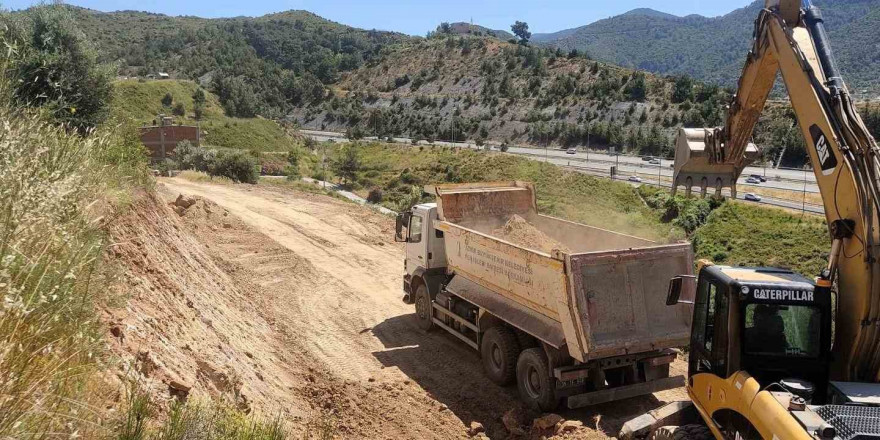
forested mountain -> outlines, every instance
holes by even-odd
[[[279,117],[293,108],[323,98],[325,84],[335,82],[340,72],[353,70],[377,57],[383,48],[414,38],[397,33],[352,28],[327,20],[305,11],[291,11],[252,18],[206,19],[191,17],[171,17],[166,15],[129,11],[106,13],[75,7],[67,7],[74,16],[79,26],[96,46],[102,61],[118,63],[120,74],[143,76],[161,71],[168,72],[177,77],[196,79],[216,92],[230,115],[248,117],[258,114],[267,117]]]
[[[708,18],[697,15],[680,17],[648,9],[638,9],[584,26],[550,34],[535,34],[533,41],[568,50],[575,48],[586,52],[594,58],[628,67],[642,69],[661,74],[686,74],[701,80],[731,87],[735,86],[751,42],[754,21],[765,0],[758,0],[748,6],[719,17]],[[880,0],[814,0],[815,4],[823,10],[832,45],[845,77],[853,92],[860,95],[877,96],[880,91],[880,34],[877,30],[880,23]]]
[[[619,23],[642,23],[630,33],[614,34],[619,46],[603,39],[609,52],[621,57],[619,63],[645,69],[636,70],[601,61],[602,52],[510,44],[503,33],[464,23],[442,24],[426,38],[346,27],[304,11],[292,11],[255,18],[206,19],[135,12],[103,13],[65,6],[97,47],[103,61],[117,63],[120,75],[143,75],[164,71],[183,79],[194,79],[216,95],[227,116],[285,119],[304,127],[349,132],[355,137],[365,135],[407,135],[414,138],[605,148],[648,154],[669,154],[674,131],[681,126],[697,127],[718,125],[731,91],[718,85],[734,81],[747,49],[730,50],[742,40],[747,42],[757,5],[718,18],[680,17],[644,9],[588,26],[594,32],[600,25],[612,31]],[[765,147],[766,161],[796,166],[805,162],[803,143],[792,112],[785,105],[771,106],[755,132],[755,141]],[[854,14],[861,4],[861,19],[844,23],[842,10],[829,10],[829,26],[862,39],[874,38],[863,20],[876,19],[872,0],[852,0],[845,9]],[[706,49],[676,50],[673,57],[662,57],[665,45],[679,45],[707,45]],[[839,51],[846,67],[858,54],[877,53],[852,47]],[[708,81],[695,81],[686,75],[656,75],[643,71],[698,72]],[[583,28],[556,33],[556,42],[575,41]],[[688,32],[712,27],[716,40]],[[649,54],[660,61],[646,60]]]

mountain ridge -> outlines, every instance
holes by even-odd
[[[764,3],[760,0],[717,17],[706,17],[694,14],[680,17],[648,9],[638,9],[578,27],[549,34],[537,34],[534,39],[536,43],[564,50],[578,49],[599,60],[664,75],[686,74],[700,80],[734,88],[751,43],[754,20]],[[856,95],[867,97],[877,94],[880,89],[880,79],[874,73],[880,69],[880,58],[876,55],[880,42],[880,33],[874,32],[880,24],[880,0],[815,0],[814,2],[823,12],[831,41],[844,75]]]

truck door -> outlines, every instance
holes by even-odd
[[[406,248],[407,268],[423,267],[427,267],[427,241],[424,236],[424,229],[428,223],[426,217],[427,212],[422,210],[414,209],[409,219],[409,223],[407,226],[407,241]]]
[[[727,286],[703,272],[699,279],[694,307],[694,312],[689,361],[689,374],[704,373],[710,373],[727,378],[727,333],[728,311],[728,297]]]

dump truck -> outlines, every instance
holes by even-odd
[[[523,401],[536,410],[551,411],[564,401],[569,409],[637,396],[684,385],[683,376],[670,376],[670,365],[689,340],[691,309],[688,304],[666,307],[668,280],[674,276],[693,274],[693,253],[689,243],[659,244],[649,240],[538,214],[534,185],[523,181],[426,186],[425,191],[436,196],[436,202],[416,205],[398,216],[395,239],[405,243],[404,301],[415,305],[417,323],[424,331],[444,330],[479,352],[486,376],[502,386],[515,382]]]

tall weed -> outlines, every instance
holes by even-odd
[[[5,98],[11,95],[0,68],[0,165],[0,438],[44,438],[62,436],[79,436],[95,427],[98,415],[83,399],[91,375],[101,360],[101,332],[95,309],[99,290],[94,283],[104,242],[101,226],[112,210],[113,201],[106,196],[124,182],[143,182],[147,177],[142,165],[144,158],[138,157],[114,130],[80,136],[67,127],[52,125],[40,114],[11,107]]]

